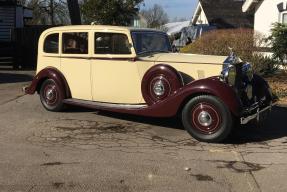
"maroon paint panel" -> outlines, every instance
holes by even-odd
[[[225,83],[221,82],[218,78],[214,77],[215,78],[211,78],[200,80],[195,81],[183,87],[163,101],[161,101],[153,105],[140,108],[113,108],[101,106],[87,104],[78,102],[65,102],[68,104],[76,105],[89,108],[96,109],[105,110],[114,112],[131,114],[143,116],[156,117],[170,117],[174,116],[178,113],[180,108],[185,101],[192,96],[202,94],[206,94],[213,95],[221,99],[235,116],[240,116],[241,108],[240,101],[234,90]]]
[[[29,87],[25,89],[25,93],[28,94],[32,95],[33,94],[37,91],[38,86],[40,86],[43,82],[43,81],[47,79],[54,79],[61,89],[65,91],[65,98],[70,98],[71,96],[70,90],[67,82],[65,78],[61,72],[57,69],[52,67],[49,67],[44,69],[37,74],[32,81],[31,85]]]
[[[183,85],[182,79],[180,75],[177,70],[170,66],[163,64],[159,64],[150,68],[145,74],[142,80],[141,90],[142,92],[143,97],[149,106],[153,105],[158,102],[165,100],[169,95],[174,93],[176,90],[180,89]],[[165,90],[170,92],[165,95],[165,97],[155,98],[157,97],[153,94],[153,90],[151,90],[151,88],[153,80],[157,78],[157,77],[161,77],[165,79],[168,84],[169,89]]]
[[[235,116],[240,116],[241,108],[241,104],[240,100],[233,89],[225,83],[220,81],[218,78],[214,77],[215,78],[211,78],[194,81],[191,83],[183,87],[176,92],[165,100],[149,107],[143,111],[139,111],[140,116],[145,114],[156,117],[170,117],[176,115],[178,111],[184,102],[189,98],[195,95],[202,94],[208,94],[213,95],[221,99]]]

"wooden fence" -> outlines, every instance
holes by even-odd
[[[25,68],[34,69],[36,68],[37,60],[38,48],[38,44],[39,38],[42,32],[53,26],[35,26],[33,27],[19,28],[15,29],[14,35],[14,48],[15,52],[14,57],[14,68]]]

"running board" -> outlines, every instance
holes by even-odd
[[[106,103],[100,102],[90,101],[75,99],[67,99],[63,100],[63,103],[71,105],[73,105],[90,108],[95,109],[105,109],[110,110],[108,109],[125,110],[142,110],[148,107],[146,106],[148,105],[143,105],[137,104],[133,105],[129,104],[120,104]]]

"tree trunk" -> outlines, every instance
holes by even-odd
[[[55,25],[54,16],[54,0],[50,0],[50,15],[51,25]]]
[[[71,22],[72,25],[81,25],[81,18],[79,5],[78,0],[67,0],[68,6]]]

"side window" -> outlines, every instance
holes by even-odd
[[[88,34],[87,32],[83,32],[75,33],[77,32],[73,32],[71,33],[63,33],[63,46],[62,50],[64,54],[88,54]]]
[[[125,34],[113,33],[95,33],[95,54],[113,54],[118,55],[131,54],[130,46],[129,43],[128,38]]]
[[[44,43],[44,52],[47,53],[51,53],[55,54],[59,53],[59,34],[57,33],[49,35],[48,35],[45,40]]]

